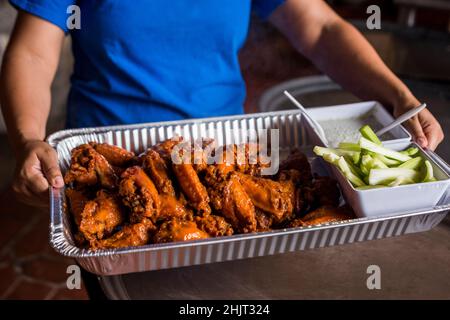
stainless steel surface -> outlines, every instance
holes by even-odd
[[[164,269],[257,257],[376,239],[429,230],[438,224],[450,209],[450,205],[447,200],[434,207],[421,210],[397,213],[392,212],[393,216],[380,218],[366,218],[320,226],[279,230],[261,233],[238,235],[180,243],[152,244],[140,247],[93,251],[77,248],[74,244],[70,229],[69,219],[64,209],[64,190],[52,189],[50,193],[51,209],[50,244],[61,254],[76,258],[79,264],[88,271],[101,275],[111,275]],[[58,152],[61,169],[65,173],[70,161],[70,152],[73,147],[89,141],[104,141],[139,152],[156,143],[178,133],[186,138],[215,137],[221,145],[229,143],[237,129],[245,128],[259,130],[266,129],[278,129],[280,138],[280,152],[296,147],[304,148],[319,143],[318,138],[302,118],[299,110],[261,114],[171,122],[85,129],[67,130],[56,133],[49,137],[48,141]],[[218,129],[217,135],[213,130],[213,136],[208,129]]]

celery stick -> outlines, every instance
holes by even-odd
[[[388,166],[378,159],[375,158],[369,155],[363,155],[362,158],[361,162],[362,164],[365,168],[367,172],[371,170],[372,169],[381,169],[388,168]]]
[[[356,187],[357,190],[368,190],[373,189],[386,188],[386,186],[382,185],[376,185],[370,186],[372,185],[365,185],[367,186]]]
[[[350,159],[346,156],[344,156],[345,161],[346,159],[347,164],[352,172],[354,174],[360,178],[364,177],[364,175],[360,168],[355,165],[352,161],[352,159]]]
[[[395,180],[388,184],[389,187],[400,186],[398,185],[412,184],[416,182],[410,178],[402,176],[400,176],[395,179]]]
[[[391,159],[388,158],[382,155],[378,154],[374,154],[373,158],[374,157],[378,159],[388,166],[392,167],[393,166],[397,166],[401,164],[402,162],[397,160]]]
[[[398,166],[398,168],[416,169],[417,169],[421,166],[423,159],[420,157],[415,157],[405,162]]]
[[[351,157],[352,160],[355,165],[357,165],[360,161],[361,157],[361,153],[360,152],[356,152],[352,155],[346,155],[344,156]]]
[[[364,126],[359,129],[361,130],[359,130],[362,136],[372,142],[378,145],[379,145],[383,144],[381,142],[373,130],[367,125]]]
[[[327,148],[325,147],[315,146],[313,149],[313,151],[316,155],[321,156],[323,156],[323,154],[330,153],[337,154],[335,155],[342,156],[346,155],[353,156],[360,152],[346,150],[340,149]]]
[[[407,161],[411,159],[411,157],[398,152],[393,150],[388,149],[382,146],[380,146],[370,141],[363,137],[362,136],[359,143],[362,149],[377,153],[393,159],[402,161],[403,162]]]
[[[324,154],[330,153],[334,154],[338,156],[350,156],[355,164],[359,162],[360,156],[360,152],[340,149],[327,148],[323,147],[315,146],[313,150],[313,152],[318,156],[322,156],[322,158]]]
[[[361,150],[360,146],[356,143],[345,142],[341,142],[340,144],[339,142],[339,148],[344,150],[353,151],[361,151]]]
[[[317,146],[316,145],[313,149],[313,152],[318,156],[324,157],[322,156],[327,153],[330,154],[330,153],[333,154],[337,155],[337,153],[335,149],[323,147]]]
[[[373,168],[378,169],[385,169],[389,167],[380,160],[376,158],[372,158],[373,160],[372,159]]]
[[[408,178],[414,180],[416,180],[419,174],[416,170],[401,168],[389,168],[385,169],[372,169],[369,174],[369,184],[372,185],[380,185],[378,184],[386,185],[390,183],[399,177]]]
[[[369,155],[363,155],[361,159],[361,165],[364,167],[363,171],[369,173],[370,171],[373,167],[373,158]]]
[[[326,153],[323,155],[323,159],[328,162],[337,166],[337,161],[338,161],[340,157],[338,155],[331,153]]]
[[[432,182],[438,180],[434,177],[433,168],[431,164],[428,160],[425,160],[425,175],[423,181],[424,182]]]
[[[405,150],[399,152],[401,153],[409,156],[413,156],[417,154],[418,152],[419,154],[419,149],[416,147],[411,147]]]
[[[366,168],[368,167],[361,161],[360,165],[360,169],[363,174],[363,175],[368,176],[370,171],[370,168]]]
[[[356,187],[364,186],[365,184],[359,177],[352,173],[352,172],[348,164],[345,160],[344,157],[340,157],[338,161],[338,166],[341,171],[348,180]]]

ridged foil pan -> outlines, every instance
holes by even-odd
[[[69,217],[66,211],[64,189],[50,189],[50,243],[54,249],[62,255],[75,258],[80,265],[88,271],[100,275],[113,275],[181,267],[256,257],[377,239],[429,230],[441,222],[450,209],[450,197],[448,191],[437,206],[409,212],[394,212],[390,215],[379,218],[365,218],[309,227],[284,229],[258,233],[237,235],[185,242],[161,244],[154,244],[138,247],[92,251],[75,247]],[[298,111],[294,110],[259,114],[214,118],[120,126],[65,130],[52,134],[47,140],[57,151],[61,168],[64,174],[70,163],[70,151],[80,144],[90,141],[105,142],[120,146],[137,153],[142,152],[152,145],[178,134],[185,138],[214,137],[220,145],[232,142],[239,142],[242,129],[252,129],[260,132],[269,129],[278,129],[280,154],[292,149],[311,150],[312,145],[321,144],[320,140]],[[321,167],[321,161],[314,161],[312,169],[326,174],[327,170]]]

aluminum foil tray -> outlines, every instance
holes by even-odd
[[[64,189],[50,189],[50,243],[54,249],[62,255],[75,258],[80,265],[88,271],[100,275],[113,275],[181,267],[256,257],[378,239],[429,230],[441,222],[450,209],[450,197],[448,190],[437,206],[406,212],[393,212],[387,216],[371,218],[364,218],[329,224],[308,227],[284,229],[258,233],[237,235],[185,242],[161,244],[150,244],[146,246],[93,251],[76,247],[71,232],[70,220],[66,211]],[[64,174],[70,163],[70,150],[78,145],[90,141],[105,142],[119,146],[138,153],[146,150],[149,146],[178,134],[186,138],[210,137],[217,139],[219,144],[239,142],[241,129],[253,129],[259,132],[269,129],[278,129],[280,154],[294,148],[310,151],[312,146],[322,143],[297,110],[227,117],[199,119],[134,125],[65,130],[54,133],[47,140],[57,151],[61,168]],[[315,161],[313,170],[327,174],[320,161]]]

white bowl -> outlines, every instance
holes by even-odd
[[[411,146],[419,148],[422,157],[430,161],[433,167],[434,175],[438,181],[433,182],[421,183],[376,189],[362,190],[356,190],[343,174],[333,165],[327,163],[329,169],[331,174],[339,183],[344,197],[353,209],[358,217],[389,216],[419,209],[430,208],[437,205],[439,202],[449,190],[450,180],[449,174],[429,156],[428,151],[426,152],[416,144],[408,142],[409,143],[385,143],[386,146],[394,150],[399,151]]]

